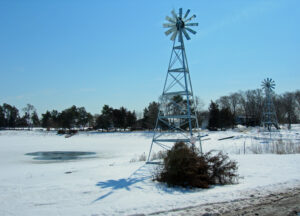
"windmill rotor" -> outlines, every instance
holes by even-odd
[[[182,41],[183,38],[182,33],[186,39],[189,40],[191,39],[188,33],[189,32],[196,35],[196,31],[195,31],[189,27],[196,26],[198,26],[198,23],[188,23],[196,17],[196,15],[193,15],[188,18],[190,11],[190,9],[189,9],[183,14],[182,8],[179,8],[179,10],[178,14],[173,10],[171,11],[172,17],[166,16],[166,21],[170,22],[168,23],[164,23],[163,26],[165,28],[170,28],[166,31],[165,32],[166,36],[170,35],[172,32],[172,34],[170,38],[173,42],[175,40],[178,35],[178,41]]]
[[[270,78],[266,78],[268,79],[264,79],[262,82],[262,88],[266,91],[273,91],[275,88],[275,81]]]

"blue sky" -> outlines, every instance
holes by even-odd
[[[185,43],[194,92],[198,96],[208,105],[209,101],[236,91],[259,88],[262,80],[267,77],[272,77],[276,82],[276,93],[299,90],[300,76],[300,0],[275,1],[264,0],[190,1],[158,1],[134,0],[88,1],[68,0],[34,1],[0,0],[0,73],[1,77],[0,94],[0,103],[8,103],[21,108],[30,103],[36,107],[39,113],[54,109],[62,110],[72,105],[83,106],[92,113],[99,113],[104,103],[117,108],[123,105],[132,110],[142,111],[151,101],[156,101],[161,93],[167,69],[172,43],[164,34],[162,24],[166,15],[170,15],[171,10],[182,7],[184,11],[190,7],[192,14],[196,14],[199,25],[196,29],[198,33],[192,37],[192,40]]]

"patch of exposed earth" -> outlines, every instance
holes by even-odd
[[[212,203],[180,209],[176,209],[169,211],[152,213],[151,215],[161,216],[164,215],[172,215],[207,216],[300,216],[300,187],[292,188],[281,191],[280,192],[272,193],[266,196],[263,196],[259,194],[253,194],[248,198],[235,200],[228,202]]]

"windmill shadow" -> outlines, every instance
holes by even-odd
[[[129,192],[132,188],[136,188],[141,189],[141,187],[134,185],[137,183],[142,182],[152,177],[150,176],[147,168],[146,170],[146,164],[145,164],[139,168],[134,172],[127,178],[123,178],[116,180],[109,180],[101,182],[99,182],[95,185],[103,189],[108,188],[112,189],[111,190],[105,194],[93,201],[94,202],[101,200],[111,195],[116,191],[121,189],[125,189]]]

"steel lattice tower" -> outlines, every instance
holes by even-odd
[[[275,108],[272,97],[273,97],[273,90],[275,87],[275,83],[273,79],[267,78],[262,82],[262,87],[265,92],[265,97],[263,110],[262,125],[270,131],[271,131],[272,124],[276,129],[279,129],[276,113]]]
[[[166,149],[171,148],[170,144],[180,141],[194,145],[199,142],[200,153],[202,150],[198,121],[196,113],[196,108],[192,86],[188,65],[183,38],[183,34],[187,40],[191,40],[187,32],[188,31],[194,34],[197,32],[187,26],[198,26],[198,23],[190,23],[191,20],[196,17],[196,14],[187,19],[190,10],[187,10],[184,16],[180,7],[178,16],[173,9],[171,18],[167,16],[166,20],[170,22],[162,26],[169,29],[165,33],[167,36],[172,33],[171,38],[173,45],[170,59],[167,74],[164,85],[163,92],[160,98],[160,106],[153,137],[148,157],[148,163],[150,160],[154,144]],[[192,133],[194,128],[196,134]]]

